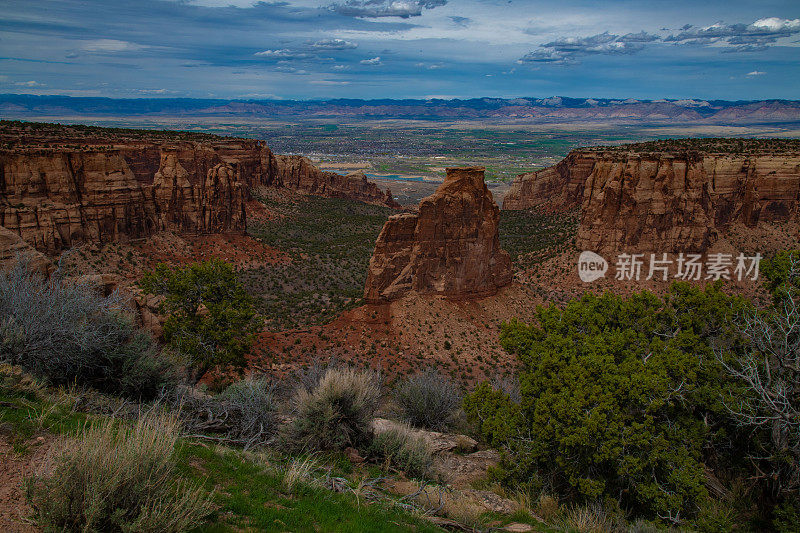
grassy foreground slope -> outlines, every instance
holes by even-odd
[[[387,502],[368,502],[352,491],[337,493],[299,477],[297,483],[287,484],[286,472],[296,469],[297,463],[287,456],[252,453],[191,438],[182,438],[178,445],[178,470],[190,482],[201,485],[211,492],[215,511],[198,531],[219,532],[250,530],[264,531],[397,532],[409,531],[432,532],[443,530],[431,523]],[[10,447],[7,458],[9,462],[24,460],[42,446],[48,447],[50,452],[56,452],[64,439],[77,434],[84,428],[115,416],[136,415],[136,409],[114,398],[92,392],[61,389],[46,389],[32,380],[5,379],[12,373],[6,365],[0,369],[0,441]],[[332,475],[347,477],[347,463],[339,460],[333,468]],[[6,511],[0,507],[0,514]]]

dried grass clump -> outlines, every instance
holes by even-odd
[[[439,516],[443,516],[466,526],[482,530],[483,524],[482,517],[488,510],[472,495],[457,491],[449,490],[446,486],[434,485],[421,486],[413,496],[413,501],[425,514]]]
[[[299,486],[313,481],[313,473],[319,466],[312,456],[301,457],[295,458],[288,464],[283,472],[283,477],[282,482],[284,489],[291,493],[295,491]]]
[[[285,426],[282,439],[286,447],[293,450],[313,451],[318,450],[342,450],[348,447],[358,448],[370,442],[372,435],[371,423],[380,401],[380,377],[378,373],[368,370],[359,371],[351,368],[329,368],[316,386],[310,391],[300,386],[295,394],[292,404],[294,417],[291,423]]]
[[[29,480],[27,494],[34,508],[39,525],[51,530],[92,532],[101,531],[175,532],[190,530],[200,525],[211,510],[210,496],[204,490],[177,477],[175,448],[179,434],[178,423],[174,416],[152,415],[141,417],[132,425],[117,424],[113,421],[104,421],[84,429],[81,435],[66,441],[59,454],[53,458],[51,471],[44,477]]]
[[[369,454],[383,462],[385,467],[393,467],[403,472],[410,477],[423,478],[428,478],[433,461],[431,449],[424,437],[415,435],[409,427],[397,427],[376,434],[369,448]]]
[[[564,512],[561,521],[564,529],[578,533],[603,533],[615,530],[615,522],[601,505],[597,504],[591,504],[587,505],[577,505],[567,508]]]
[[[394,398],[400,411],[401,418],[412,426],[440,431],[446,430],[452,423],[455,415],[461,404],[462,396],[459,387],[435,369],[427,369],[422,372],[404,379],[396,388]]]
[[[559,503],[557,499],[551,495],[542,493],[539,497],[534,509],[536,514],[546,522],[550,522],[556,519],[560,512],[561,511]]]

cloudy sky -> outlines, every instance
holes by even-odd
[[[59,94],[79,96],[265,98],[387,98],[561,96],[623,98],[800,99],[800,1],[750,0],[658,0],[555,0],[293,0],[270,2],[236,0],[3,0],[0,16],[0,93]]]

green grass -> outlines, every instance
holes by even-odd
[[[423,532],[439,532],[443,530],[426,521],[385,503],[368,503],[349,493],[338,493],[308,484],[301,484],[291,492],[285,488],[280,475],[254,462],[244,460],[238,452],[222,448],[187,445],[181,451],[181,468],[185,475],[205,484],[210,491],[216,489],[215,502],[220,506],[211,522],[198,530],[202,532],[224,532],[244,529],[261,531],[392,532],[418,531]]]
[[[22,385],[15,380],[16,374],[6,375],[4,366],[0,371],[0,429],[12,429],[4,432],[10,437],[10,442],[15,452],[24,454],[27,450],[25,442],[41,432],[60,434],[77,432],[87,420],[87,414],[74,411],[72,398],[62,390],[55,392],[49,401],[44,401],[36,391],[39,385],[29,383]]]
[[[343,311],[360,304],[370,258],[378,235],[392,209],[349,200],[308,196],[289,203],[261,198],[270,210],[283,215],[282,219],[252,225],[247,229],[251,235],[268,245],[287,252],[291,257],[291,263],[284,265],[273,265],[242,271],[240,277],[244,285],[257,300],[260,313],[265,316],[270,327],[284,329],[328,322]]]

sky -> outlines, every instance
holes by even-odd
[[[589,1],[585,0],[292,0],[269,2],[234,0],[3,0],[0,12],[0,93],[122,97],[175,97],[251,99],[547,97],[556,95],[580,98],[697,99],[753,100],[774,98],[800,99],[800,0]]]

